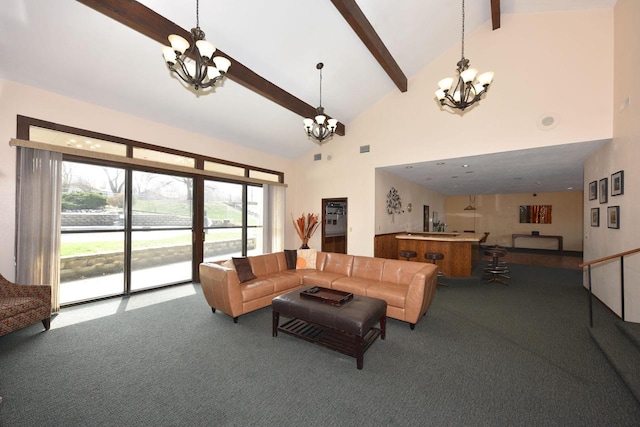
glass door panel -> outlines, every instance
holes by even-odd
[[[204,260],[209,262],[228,259],[233,256],[242,256],[243,252],[242,232],[243,220],[243,188],[242,184],[228,183],[217,181],[205,180],[204,199],[204,226],[205,230],[204,255]]]
[[[263,253],[263,187],[248,186],[247,191],[247,255],[259,255]]]
[[[60,281],[60,304],[67,304],[121,294],[124,292],[124,232],[100,232],[98,233],[62,233],[61,238]]]
[[[124,169],[64,161],[62,169],[61,242],[60,269],[60,301],[62,305],[124,293],[124,225],[123,194],[125,175]]]
[[[168,284],[191,281],[191,267],[193,255],[192,234],[191,230],[146,230],[132,232],[132,250],[131,263],[132,267],[131,290],[133,291],[156,287]]]
[[[192,231],[193,225],[192,211],[193,178],[137,171],[132,174],[132,220],[131,291],[139,290],[192,280],[191,266],[193,255]]]

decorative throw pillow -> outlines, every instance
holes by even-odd
[[[253,272],[248,258],[242,257],[244,258],[236,258],[232,258],[232,259],[236,269],[240,283],[242,283],[256,278]]]
[[[296,269],[297,255],[297,250],[288,250],[284,250],[286,260],[287,268],[287,269],[291,270],[292,269]]]
[[[235,265],[232,259],[230,259],[221,264],[221,266],[235,270]]]
[[[296,269],[315,269],[316,267],[317,249],[301,249],[297,251],[297,256]]]

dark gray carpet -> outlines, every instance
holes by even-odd
[[[0,426],[186,425],[320,425],[407,425],[411,426],[476,425],[524,425],[637,426],[640,419],[640,406],[589,336],[587,294],[581,285],[581,271],[512,265],[510,285],[486,284],[476,279],[448,279],[449,288],[439,288],[433,306],[412,332],[406,323],[389,319],[386,341],[377,340],[365,355],[363,371],[356,370],[354,359],[286,335],[271,338],[271,311],[267,308],[241,317],[238,324],[222,313],[212,314],[196,284],[194,295],[131,310],[133,304],[151,296],[151,292],[122,300],[110,316],[57,328],[71,317],[90,316],[114,301],[63,310],[46,334],[37,325],[0,338]],[[615,321],[615,317],[596,301],[597,322]]]

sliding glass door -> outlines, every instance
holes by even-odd
[[[60,269],[60,303],[65,304],[122,294],[125,288],[124,270],[125,264],[125,250],[124,193],[125,169],[65,161],[62,168],[61,244]]]
[[[284,175],[279,172],[79,129],[26,117],[18,116],[18,138],[42,145],[49,149],[63,153],[60,277],[59,301],[62,306],[169,285],[197,280],[199,262],[224,260],[234,256],[258,255],[282,247],[283,228],[280,208],[284,199],[283,192],[265,194],[271,183],[284,183]],[[273,204],[274,197],[280,201]]]
[[[192,280],[193,238],[193,178],[137,171],[133,171],[132,175],[131,256],[131,290],[133,291],[188,281]]]

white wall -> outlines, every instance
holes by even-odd
[[[423,231],[423,205],[429,206],[431,220],[434,212],[438,212],[439,219],[444,220],[446,214],[445,209],[445,197],[439,193],[405,180],[382,170],[376,170],[375,175],[375,217],[376,221],[375,234],[380,234],[410,231]],[[386,208],[387,195],[392,187],[397,190],[401,198],[403,212],[399,214],[389,215]],[[432,225],[430,221],[428,230],[432,231]],[[409,204],[413,205],[410,213],[408,209]]]
[[[615,35],[614,86],[614,94],[612,98],[613,118],[613,140],[589,158],[585,164],[584,184],[586,189],[590,181],[608,178],[610,188],[611,174],[624,169],[624,195],[612,197],[609,193],[608,203],[600,204],[597,200],[589,202],[587,191],[584,196],[585,212],[584,260],[589,261],[640,247],[640,185],[640,84],[636,73],[640,66],[640,3],[636,0],[618,0],[614,8]],[[620,265],[618,261],[600,264],[592,269],[592,282],[594,294],[617,314],[621,316]],[[625,317],[627,321],[640,322],[640,253],[625,258]],[[620,206],[620,229],[607,229],[606,206]],[[591,207],[600,207],[600,228],[589,227],[589,213]],[[629,106],[621,110],[622,105],[629,96],[631,100]],[[585,276],[585,286],[589,285]]]
[[[474,196],[476,211],[465,211],[464,209],[470,202],[469,196],[452,196],[446,198],[446,204],[447,214],[446,221],[448,225],[447,230],[454,230],[461,231],[475,228],[477,234],[490,232],[486,244],[510,247],[512,243],[512,234],[529,234],[533,231],[538,231],[542,235],[558,235],[563,236],[563,244],[564,250],[573,251],[582,251],[583,215],[583,195],[581,191],[536,193],[535,197],[530,193],[480,195]],[[552,205],[552,224],[519,223],[519,209],[520,205]],[[516,247],[525,247],[543,249],[555,249],[559,246],[557,240],[549,239],[519,238],[516,242]]]
[[[377,232],[377,225],[384,221],[371,214],[378,211],[376,204],[375,168],[393,165],[612,138],[613,56],[613,10],[597,10],[528,15],[502,15],[502,29],[491,31],[490,21],[465,38],[465,52],[472,65],[482,71],[492,69],[496,74],[495,81],[485,99],[462,116],[441,111],[434,95],[439,80],[454,73],[460,53],[459,45],[452,48],[409,80],[409,92],[393,91],[346,126],[346,136],[338,137],[308,153],[296,163],[300,185],[294,197],[295,211],[318,209],[321,198],[338,196],[349,197],[349,221],[352,228],[348,240],[348,253],[362,255],[373,255],[373,237]],[[544,131],[537,127],[538,118],[552,112],[558,114],[561,123],[553,129]],[[313,153],[332,154],[332,161],[313,162]],[[359,154],[361,145],[370,145],[370,153]]]
[[[269,155],[194,133],[185,131],[72,99],[31,87],[0,79],[0,198],[3,204],[0,214],[0,227],[3,231],[3,243],[0,247],[0,272],[10,280],[14,280],[15,201],[16,147],[9,147],[9,140],[16,137],[16,115],[22,115],[74,127],[195,153],[284,172],[286,181],[293,183],[287,190],[288,194],[295,191],[294,161]],[[292,239],[293,228],[286,228],[287,238]]]

